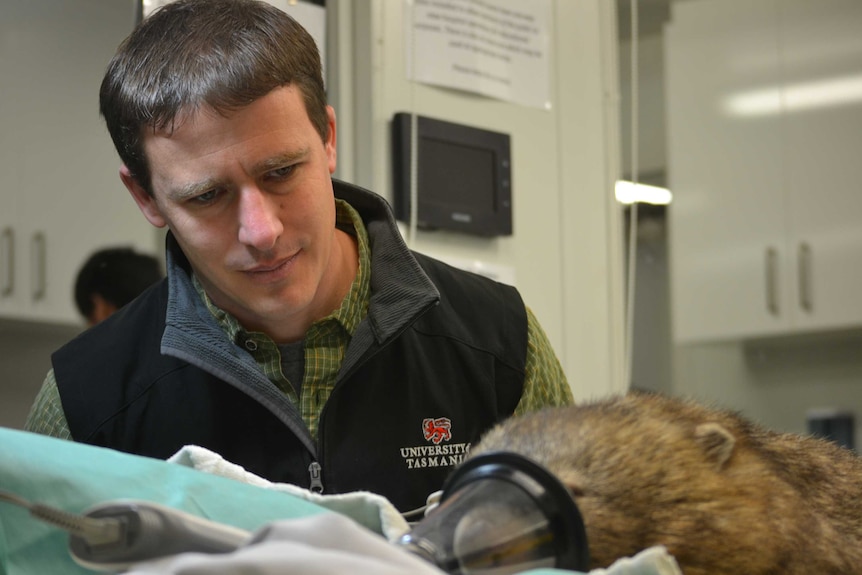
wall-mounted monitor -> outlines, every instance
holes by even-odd
[[[417,115],[417,203],[416,226],[421,229],[444,229],[484,236],[512,236],[512,201],[510,136],[506,134]],[[393,204],[397,219],[406,222],[410,221],[411,181],[411,114],[401,112],[394,115],[392,123],[392,148],[394,193]]]

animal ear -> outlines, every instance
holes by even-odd
[[[717,423],[710,422],[698,425],[695,430],[695,438],[697,442],[704,450],[704,452],[708,459],[713,462],[718,470],[722,469],[731,456],[735,445],[735,438],[726,428]]]

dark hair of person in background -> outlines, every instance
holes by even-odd
[[[148,287],[162,279],[164,275],[159,261],[154,256],[140,253],[129,247],[117,247],[98,250],[89,257],[78,272],[74,292],[75,300],[78,310],[91,326],[101,321],[117,310],[133,300]]]

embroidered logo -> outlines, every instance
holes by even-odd
[[[423,420],[422,427],[424,438],[428,441],[438,445],[443,441],[447,441],[451,440],[451,422],[449,418],[443,417],[439,418],[427,418]]]
[[[471,447],[471,443],[450,443],[453,437],[451,420],[445,417],[423,419],[421,426],[423,436],[427,443],[422,445],[400,447],[400,455],[409,470],[432,468],[453,467],[461,463]],[[461,432],[465,431],[461,427]]]

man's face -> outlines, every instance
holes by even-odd
[[[244,108],[223,116],[206,107],[180,117],[173,132],[146,132],[144,146],[152,176],[153,198],[140,188],[124,167],[120,174],[148,221],[159,227],[168,225],[210,297],[220,307],[237,317],[247,329],[263,331],[276,338],[285,325],[307,325],[332,311],[349,288],[353,275],[343,269],[344,234],[336,235],[334,197],[330,177],[336,166],[334,112],[329,108],[330,135],[325,143],[309,120],[299,89],[284,85]]]

